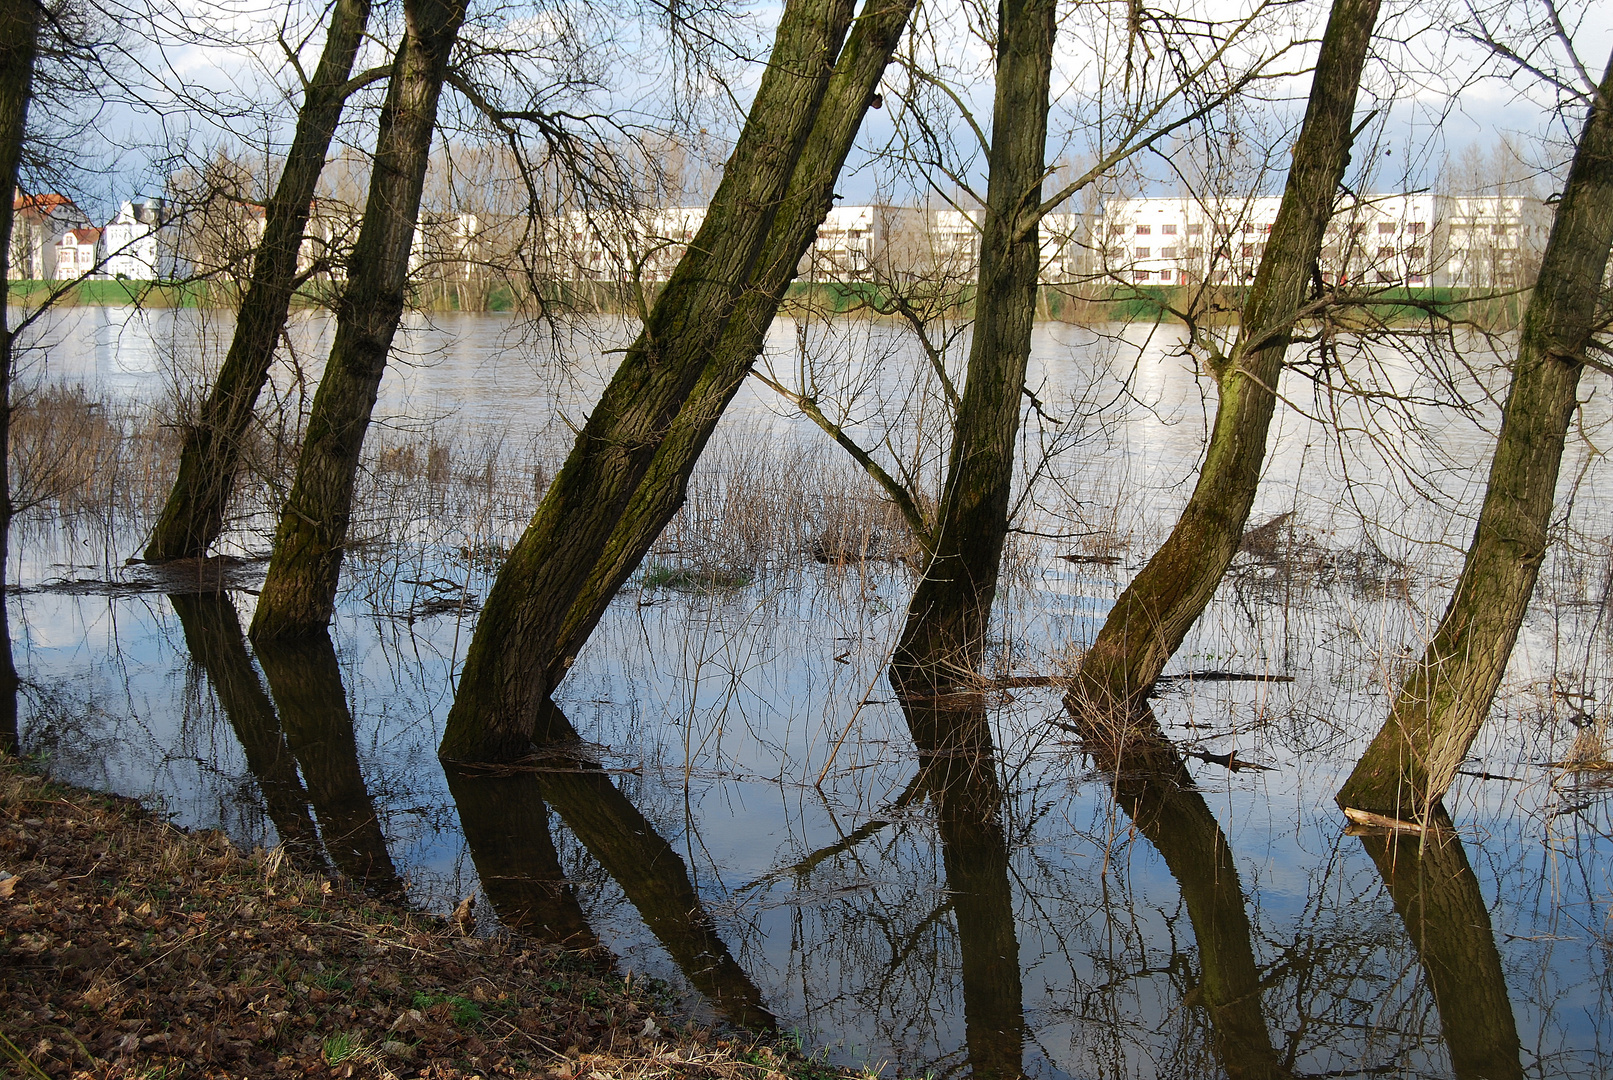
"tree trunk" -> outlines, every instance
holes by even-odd
[[[768,236],[751,283],[742,296],[693,389],[668,431],[560,629],[556,644],[545,658],[550,686],[560,680],[616,594],[685,500],[688,480],[720,418],[761,353],[779,305],[832,202],[834,185],[883,73],[906,28],[915,0],[867,0],[835,67],[814,124]]]
[[[539,781],[533,775],[477,776],[448,768],[446,778],[481,885],[503,925],[526,936],[589,956],[602,970],[611,967],[609,953],[592,930],[560,863],[550,830],[549,813]]]
[[[1402,833],[1361,836],[1361,842],[1382,876],[1414,946],[1434,996],[1454,1074],[1460,1080],[1522,1080],[1520,1042],[1487,907],[1459,839],[1441,814],[1443,828],[1429,836]]]
[[[1550,520],[1566,433],[1577,406],[1577,382],[1598,322],[1598,304],[1613,242],[1613,64],[1611,60],[1584,127],[1525,315],[1489,482],[1465,564],[1443,618],[1420,663],[1405,682],[1387,720],[1337,795],[1341,805],[1394,816],[1426,819],[1440,803],[1484,721],[1514,645],[1547,548]]]
[[[288,745],[296,756],[318,819],[322,841],[331,861],[341,872],[378,896],[404,896],[405,890],[389,854],[385,838],[358,761],[353,722],[333,645],[323,632],[317,636],[270,643],[258,649],[258,658],[279,712]]]
[[[1130,743],[1114,757],[1100,749],[1093,753],[1096,766],[1115,771],[1115,799],[1143,835],[1158,850],[1181,890],[1197,944],[1200,979],[1197,991],[1210,1020],[1217,1052],[1230,1078],[1278,1078],[1292,1075],[1273,1047],[1263,1011],[1261,974],[1255,960],[1245,899],[1227,839],[1180,758],[1168,742],[1144,738]],[[1158,726],[1151,718],[1142,727]]]
[[[445,758],[467,760],[517,756],[527,749],[535,716],[550,687],[548,666],[569,616],[676,417],[700,377],[752,275],[817,116],[852,10],[850,0],[787,0],[774,48],[743,130],[703,224],[651,310],[647,322],[593,410],[572,451],[495,582],[478,622],[439,753]]]
[[[1135,716],[1157,678],[1213,595],[1237,550],[1256,491],[1283,361],[1350,155],[1355,99],[1379,8],[1378,0],[1335,0],[1321,45],[1309,101],[1278,215],[1246,304],[1238,336],[1229,355],[1212,369],[1218,383],[1219,401],[1208,449],[1194,492],[1169,537],[1114,605],[1093,645],[1084,656],[1068,704],[1072,710],[1091,709],[1120,720]]]
[[[535,724],[539,741],[551,744],[537,759],[536,775],[546,801],[618,885],[692,985],[732,1023],[756,1032],[776,1031],[777,1021],[763,1003],[762,995],[722,942],[713,920],[690,881],[682,858],[596,764],[568,753],[567,745],[581,742],[569,722],[552,702],[546,702]]]
[[[223,530],[226,508],[240,464],[241,448],[285,323],[296,277],[298,258],[318,180],[347,96],[352,66],[368,20],[370,0],[336,0],[331,12],[324,49],[300,109],[295,134],[280,178],[265,211],[265,225],[227,356],[194,424],[185,428],[178,475],[144,554],[149,562],[204,556]]]
[[[1012,1080],[1023,1075],[1025,1027],[1021,967],[1009,867],[1008,843],[1001,812],[1002,795],[984,703],[980,698],[960,708],[946,707],[933,698],[902,700],[903,710],[919,750],[920,787],[934,802],[948,892],[958,932],[969,1075],[980,1080]]]
[[[40,29],[41,8],[35,0],[0,0],[0,191],[5,195],[0,201],[0,284],[9,289],[11,237],[14,223],[14,200],[11,194],[16,191]],[[9,530],[13,513],[9,484],[10,391],[14,373],[15,337],[8,324],[9,292],[0,306],[0,753],[16,753],[19,747],[18,683],[9,630],[9,591],[6,587],[6,569],[9,562]]]
[[[168,599],[179,618],[189,654],[205,673],[244,752],[249,771],[258,784],[267,815],[278,833],[278,839],[295,862],[311,873],[323,868],[317,831],[309,811],[309,797],[299,777],[295,759],[287,745],[275,709],[252,664],[234,604],[225,592],[169,595]]]
[[[322,633],[329,623],[351,516],[352,493],[360,454],[390,347],[403,312],[410,256],[434,131],[438,101],[454,43],[465,14],[464,0],[413,0],[405,5],[406,31],[393,65],[388,93],[382,110],[370,188],[349,280],[337,306],[338,320],[331,353],[314,400],[292,490],[281,519],[271,562],[251,628],[253,641]]]
[[[904,690],[920,694],[972,682],[983,648],[1007,533],[1016,444],[1035,308],[1040,257],[1038,213],[1044,174],[1050,74],[1056,32],[1054,0],[1004,0],[999,6],[997,73],[986,210],[983,216],[974,326],[964,390],[955,423],[934,551],[909,607],[906,623],[893,657],[893,673]]]

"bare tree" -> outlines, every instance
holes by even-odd
[[[1515,644],[1546,550],[1566,433],[1579,405],[1576,391],[1581,370],[1594,361],[1595,335],[1607,328],[1603,289],[1613,241],[1613,62],[1611,58],[1601,83],[1588,94],[1590,105],[1524,319],[1485,496],[1460,577],[1440,623],[1420,660],[1402,686],[1388,718],[1337,795],[1340,805],[1350,810],[1426,822],[1434,816],[1486,718]]]

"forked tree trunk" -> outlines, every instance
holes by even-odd
[[[185,428],[178,474],[144,554],[149,562],[203,556],[222,532],[227,506],[241,462],[241,447],[285,324],[297,274],[298,258],[318,180],[347,96],[352,66],[367,23],[371,0],[336,0],[332,8],[324,49],[299,111],[295,134],[274,193],[265,210],[265,224],[228,353],[194,423]]]
[[[281,519],[271,561],[251,629],[253,640],[323,633],[330,619],[351,517],[353,488],[361,450],[392,341],[404,308],[410,256],[435,127],[438,103],[453,46],[465,14],[465,0],[413,0],[405,5],[406,30],[393,65],[388,93],[382,110],[370,188],[348,283],[337,306],[337,327],[329,359],[314,400],[293,486]]]
[[[0,194],[0,284],[9,289],[11,239],[14,222],[14,194],[16,190],[40,30],[41,10],[38,0],[0,0]],[[11,646],[6,579],[9,549],[9,529],[13,513],[9,482],[9,437],[11,422],[11,391],[15,359],[15,338],[8,321],[9,295],[0,304],[0,753],[16,753],[19,743],[18,708],[18,679]]]
[[[973,333],[964,388],[956,419],[932,556],[913,598],[893,660],[893,675],[907,693],[929,693],[972,680],[984,645],[1009,524],[1009,505],[1040,266],[1038,213],[1044,174],[1050,76],[1056,29],[1054,0],[1005,0],[1000,4],[995,101]]]
[[[837,62],[811,132],[765,244],[750,286],[745,290],[691,393],[675,418],[563,624],[553,649],[545,658],[550,686],[558,682],[599,621],[614,596],[685,501],[689,477],[719,420],[760,355],[777,309],[832,202],[834,185],[884,71],[905,30],[915,0],[867,0]]]
[[[783,11],[774,48],[745,125],[705,219],[579,435],[577,442],[494,584],[477,625],[439,752],[444,758],[466,760],[517,756],[527,749],[535,716],[549,690],[548,666],[568,618],[673,423],[705,368],[751,278],[815,121],[853,9],[851,0],[789,0]]]
[[[1378,12],[1378,0],[1335,0],[1321,45],[1308,104],[1279,211],[1244,309],[1239,332],[1229,355],[1213,369],[1220,397],[1209,444],[1195,490],[1170,535],[1113,606],[1093,646],[1084,655],[1068,703],[1072,710],[1091,709],[1123,721],[1134,716],[1176,649],[1208,604],[1236,552],[1256,493],[1283,362],[1350,154],[1355,100]]]
[[[1550,521],[1566,432],[1577,406],[1577,382],[1599,320],[1598,304],[1613,242],[1613,64],[1611,60],[1582,132],[1524,319],[1489,482],[1465,564],[1443,618],[1422,659],[1404,683],[1387,719],[1337,796],[1341,805],[1392,816],[1425,819],[1439,805],[1486,717],[1512,651],[1547,548]]]
[[[1443,827],[1428,836],[1401,832],[1390,835],[1362,835],[1362,844],[1381,874],[1418,955],[1434,997],[1454,1074],[1460,1080],[1522,1080],[1520,1041],[1487,906],[1458,837],[1443,814],[1435,817]]]

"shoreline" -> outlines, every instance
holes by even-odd
[[[73,788],[42,778],[24,761],[0,755],[0,1018],[0,1057],[13,1073],[34,1078],[178,1077],[428,1077],[641,1078],[674,1076],[720,1080],[823,1080],[860,1075],[799,1054],[784,1037],[707,1027],[678,1018],[660,983],[617,972],[609,955],[581,954],[505,932],[478,938],[470,921],[423,914],[362,894],[343,881],[299,870],[281,848],[244,853],[219,832],[188,832],[162,821],[134,800]]]

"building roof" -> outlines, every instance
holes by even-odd
[[[17,195],[14,199],[13,211],[35,210],[48,214],[57,210],[67,208],[78,209],[72,199],[57,193],[41,193],[34,195]]]

